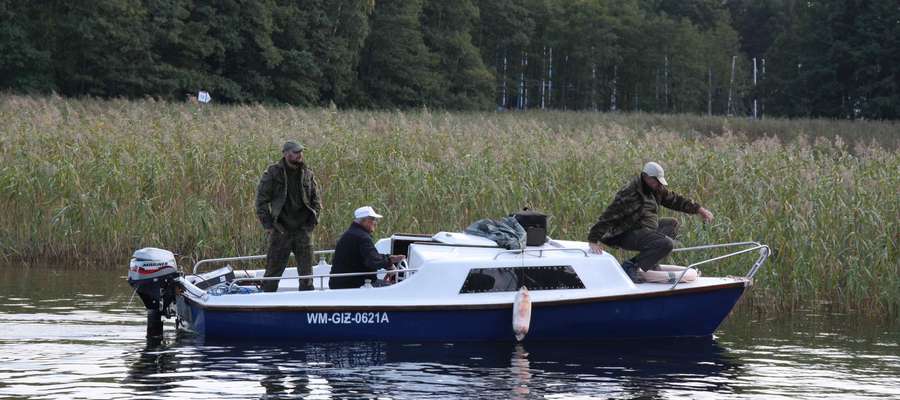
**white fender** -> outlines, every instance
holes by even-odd
[[[529,293],[527,287],[522,286],[516,295],[513,305],[513,312],[512,325],[513,331],[516,337],[517,341],[523,340],[529,330],[531,314],[531,302]]]
[[[649,283],[675,283],[675,281],[684,271],[686,267],[667,265],[660,265],[660,270],[639,271],[645,281]],[[684,275],[680,281],[682,283],[695,281],[699,276],[699,272],[695,269],[689,269]]]

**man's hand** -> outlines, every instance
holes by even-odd
[[[602,245],[599,243],[591,242],[589,243],[590,251],[591,253],[598,254],[603,254],[604,251]]]
[[[396,270],[395,264],[399,263],[401,261],[406,259],[406,256],[402,255],[390,255],[389,258],[389,263],[388,270]],[[397,273],[386,273],[383,280],[387,284],[393,284],[397,282]]]
[[[699,216],[700,215],[704,222],[708,223],[712,222],[713,218],[713,214],[708,210],[702,207],[700,207],[698,211]]]

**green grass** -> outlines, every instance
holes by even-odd
[[[900,308],[900,270],[897,251],[900,160],[897,146],[898,124],[797,120],[753,121],[715,117],[556,112],[480,113],[342,111],[285,107],[199,105],[117,100],[106,101],[8,96],[0,97],[0,222],[0,255],[9,262],[16,260],[123,267],[135,247],[158,246],[183,254],[185,265],[201,258],[264,253],[264,237],[253,210],[256,183],[266,165],[278,159],[281,142],[295,137],[307,146],[306,158],[321,184],[324,207],[322,221],[315,234],[317,248],[331,248],[358,206],[370,204],[386,216],[379,233],[461,230],[476,219],[501,217],[526,205],[550,214],[550,236],[580,241],[616,192],[649,159],[664,164],[671,189],[697,200],[716,214],[715,222],[704,226],[699,218],[668,212],[682,221],[681,238],[685,245],[753,240],[770,244],[775,253],[759,274],[749,302],[772,312],[812,303],[867,313],[895,315]],[[744,274],[752,260],[749,256],[741,262],[708,266],[706,274]]]

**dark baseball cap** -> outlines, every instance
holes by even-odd
[[[305,147],[297,142],[293,141],[289,141],[285,142],[282,148],[282,152],[298,152],[302,151],[306,148]]]

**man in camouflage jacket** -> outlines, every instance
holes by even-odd
[[[706,223],[712,220],[712,213],[693,201],[668,190],[662,167],[656,162],[647,162],[640,175],[631,180],[625,187],[618,191],[614,199],[591,229],[588,238],[591,250],[597,253],[603,252],[600,243],[632,251],[640,251],[637,256],[623,263],[622,267],[634,282],[640,281],[636,268],[646,270],[658,268],[658,262],[670,254],[675,245],[674,240],[677,234],[677,220],[670,218],[658,218],[659,205],[673,210],[700,215]]]
[[[296,142],[288,141],[282,147],[283,158],[278,162],[268,167],[261,178],[257,188],[256,201],[256,213],[269,238],[269,245],[265,277],[281,277],[291,253],[294,253],[299,276],[312,274],[313,255],[311,233],[319,220],[321,206],[317,183],[312,172],[305,164],[303,158],[304,147]],[[263,282],[263,290],[268,292],[277,290],[279,280],[269,280]],[[313,290],[312,279],[300,279],[299,290]]]

